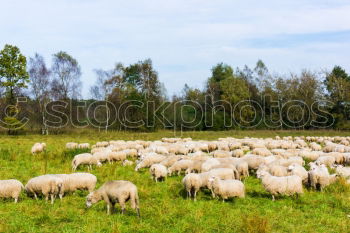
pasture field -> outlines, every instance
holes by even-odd
[[[326,188],[323,193],[304,189],[304,194],[300,198],[292,197],[280,197],[273,202],[270,195],[264,191],[260,181],[252,175],[245,182],[247,198],[230,200],[224,203],[218,200],[212,199],[208,192],[200,191],[196,202],[187,199],[181,183],[182,177],[169,177],[166,182],[156,183],[151,179],[147,168],[138,173],[131,167],[122,167],[119,163],[115,163],[96,168],[91,172],[98,177],[98,187],[106,181],[123,179],[128,180],[136,184],[139,190],[141,218],[137,218],[135,211],[128,206],[127,211],[124,216],[117,212],[110,216],[106,216],[106,207],[103,201],[89,209],[85,209],[85,199],[87,192],[80,191],[76,193],[65,196],[62,201],[58,200],[52,205],[42,200],[37,201],[29,198],[22,194],[18,204],[14,204],[12,200],[0,200],[0,232],[136,232],[278,232],[350,232],[350,187],[342,180]],[[68,134],[43,136],[37,135],[8,136],[0,135],[0,179],[16,178],[24,184],[32,177],[48,173],[71,173],[71,160],[75,154],[83,151],[77,151],[69,152],[65,150],[65,144],[70,141],[95,143],[102,140],[115,140],[119,139],[130,140],[156,140],[165,137],[174,137],[174,132],[168,131],[163,131],[152,133],[144,133],[79,131]],[[266,137],[294,135],[335,136],[349,136],[350,132],[326,131],[225,131],[223,132],[186,132],[181,135],[177,132],[176,136],[191,137],[195,139],[208,139],[212,140],[222,137]],[[47,142],[47,152],[39,155],[31,155],[30,148],[36,142]],[[87,171],[87,168],[79,168],[79,171]],[[117,211],[121,210],[117,204]]]

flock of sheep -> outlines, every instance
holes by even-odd
[[[208,189],[214,198],[219,197],[224,201],[229,198],[236,197],[245,198],[245,186],[243,180],[251,174],[255,174],[260,180],[265,190],[271,194],[274,201],[276,195],[298,195],[303,193],[304,186],[319,190],[333,183],[340,177],[346,178],[350,184],[350,167],[346,167],[350,162],[350,137],[282,137],[277,136],[274,138],[220,138],[215,141],[196,141],[189,138],[164,138],[158,141],[126,141],[122,140],[99,142],[92,146],[87,143],[80,144],[72,142],[66,144],[66,150],[83,149],[91,149],[90,153],[77,154],[72,161],[72,168],[74,172],[80,167],[86,165],[89,171],[95,166],[101,166],[105,163],[121,162],[123,166],[131,166],[136,163],[135,172],[147,168],[155,181],[166,180],[167,176],[180,175],[185,174],[182,182],[188,198],[196,199],[198,191]],[[65,194],[79,190],[88,190],[89,194],[86,199],[87,208],[101,200],[106,201],[108,214],[112,213],[116,202],[121,205],[123,214],[125,210],[125,204],[128,200],[139,216],[139,200],[137,188],[134,184],[128,181],[119,180],[109,181],[103,184],[99,189],[95,190],[97,177],[89,173],[75,173],[69,174],[47,174],[30,179],[25,186],[18,180],[0,180],[0,197],[7,198],[14,198],[16,203],[22,190],[29,196],[36,197],[41,194],[47,201],[50,197],[52,204],[57,196],[62,199]],[[46,143],[36,143],[30,151],[34,154],[45,151]],[[335,169],[335,174],[329,174],[329,168]],[[308,162],[309,170],[304,169],[306,160]]]

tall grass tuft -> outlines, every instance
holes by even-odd
[[[269,223],[267,218],[256,215],[247,215],[242,217],[242,223],[241,232],[248,233],[265,233],[269,232]]]

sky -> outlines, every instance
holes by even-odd
[[[52,54],[64,50],[77,59],[82,69],[83,97],[89,97],[89,87],[95,83],[95,69],[112,69],[115,63],[120,62],[126,65],[148,58],[152,59],[155,68],[159,74],[160,81],[164,83],[169,96],[180,93],[185,83],[196,88],[203,88],[205,81],[210,75],[211,68],[220,61],[235,67],[243,67],[245,64],[253,68],[258,59],[262,59],[272,73],[284,73],[297,72],[304,68],[314,71],[331,68],[335,65],[340,65],[350,73],[350,0],[273,0],[269,1],[253,0],[149,0],[145,1],[133,0],[127,1],[107,0],[0,0],[0,49],[6,44],[17,45],[27,58],[37,53],[43,55],[49,66],[52,61]]]

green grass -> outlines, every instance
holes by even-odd
[[[156,183],[151,180],[148,171],[134,172],[133,167],[124,168],[119,164],[106,164],[99,168],[95,168],[92,173],[98,177],[98,187],[106,181],[120,179],[130,180],[136,184],[139,190],[141,213],[141,219],[137,218],[135,211],[129,208],[124,216],[118,213],[107,217],[105,204],[101,202],[90,209],[85,209],[85,197],[88,193],[80,191],[72,195],[66,196],[62,201],[56,200],[53,206],[43,200],[37,201],[29,198],[22,194],[20,202],[15,205],[12,200],[0,200],[0,232],[178,232],[308,232],[350,232],[350,219],[346,216],[350,214],[350,189],[343,180],[329,187],[322,193],[305,189],[304,195],[299,198],[293,197],[280,197],[273,203],[269,194],[265,192],[259,180],[250,176],[245,182],[247,194],[245,199],[236,199],[223,203],[218,200],[212,199],[208,192],[200,192],[196,202],[186,200],[184,191],[181,184],[182,177],[169,177],[166,182]],[[65,152],[65,143],[70,141],[94,143],[101,140],[121,139],[128,140],[155,140],[164,137],[173,137],[175,133],[168,131],[164,131],[153,133],[129,133],[111,132],[107,134],[86,131],[82,131],[75,134],[44,136],[35,135],[13,136],[0,136],[0,179],[16,178],[25,183],[32,177],[46,173],[71,173],[71,158],[76,154],[84,151]],[[349,135],[349,132],[327,131],[226,131],[224,132],[186,132],[175,136],[190,137],[197,139],[215,139],[228,136],[239,137],[268,137],[292,135]],[[30,149],[33,144],[42,141],[48,144],[47,154],[35,155],[30,155]]]

